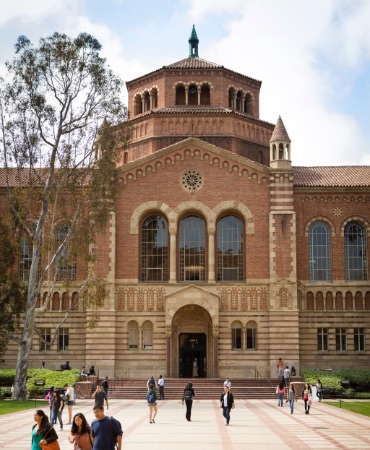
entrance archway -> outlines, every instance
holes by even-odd
[[[202,307],[194,304],[185,306],[178,310],[173,318],[172,325],[172,352],[171,371],[173,376],[189,378],[194,377],[213,377],[213,371],[212,319],[208,312]]]

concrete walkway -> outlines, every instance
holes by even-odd
[[[168,400],[158,402],[158,413],[155,424],[149,424],[147,402],[135,400],[111,400],[107,415],[112,415],[121,421],[124,430],[122,450],[128,450],[205,450],[250,449],[254,450],[313,449],[370,449],[370,419],[338,408],[328,406],[323,403],[314,402],[309,415],[304,415],[303,400],[296,401],[294,414],[290,414],[289,405],[284,403],[284,407],[278,407],[275,400],[236,400],[236,407],[232,410],[230,426],[226,427],[218,401],[202,400],[194,400],[191,423],[185,420],[185,408],[180,401]],[[0,449],[29,450],[31,445],[31,431],[34,409],[22,412],[0,416]],[[94,418],[92,411],[93,400],[78,400],[73,412],[83,412],[90,423]],[[59,442],[62,450],[72,450],[72,446],[68,441],[70,425],[64,425],[64,431],[60,432],[58,423],[56,430],[59,436]],[[46,413],[49,409],[41,401],[42,408]],[[68,412],[64,411],[63,418],[66,423]]]

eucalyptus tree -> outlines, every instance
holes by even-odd
[[[26,37],[20,36],[16,42],[14,60],[6,63],[7,74],[1,84],[0,97],[0,141],[2,149],[2,178],[3,194],[14,222],[17,237],[28,251],[27,288],[23,327],[20,335],[11,336],[18,344],[18,351],[15,386],[15,398],[25,398],[27,363],[32,343],[32,336],[37,329],[36,317],[45,307],[45,303],[39,304],[40,293],[47,286],[51,295],[55,281],[70,279],[70,262],[85,255],[90,259],[86,266],[92,268],[94,236],[107,224],[116,191],[115,175],[117,148],[124,146],[127,138],[124,124],[127,118],[127,111],[121,100],[122,81],[112,72],[105,59],[100,55],[101,44],[92,36],[83,32],[74,39],[63,34],[55,33],[50,37],[41,38],[38,46],[34,46]],[[94,277],[93,270],[87,270],[79,289],[89,295],[83,300],[98,305],[106,294],[104,283]],[[58,224],[62,224],[57,239],[55,235]]]

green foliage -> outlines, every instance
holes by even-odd
[[[341,408],[349,411],[364,415],[370,417],[370,402],[357,402],[343,401],[341,402],[326,402],[328,405]]]
[[[16,400],[10,401],[6,400],[2,400],[1,402],[0,400],[0,415],[12,413],[25,410],[28,409],[38,409],[45,406],[45,402],[41,402],[40,407],[35,403],[35,400],[17,401]],[[33,413],[31,411],[30,416],[30,421],[32,418]]]
[[[330,388],[331,393],[347,397],[354,397],[358,398],[359,392],[370,392],[370,371],[368,370],[342,369],[330,372],[322,370],[305,369],[301,370],[301,374],[305,381],[314,386],[319,378],[320,379],[324,388]],[[341,386],[341,380],[347,380],[350,382],[350,386],[347,390]]]

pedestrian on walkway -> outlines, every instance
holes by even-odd
[[[289,400],[291,414],[293,414],[294,410],[295,394],[295,389],[293,384],[292,383],[289,385],[288,396],[288,402]]]
[[[193,401],[193,397],[195,397],[195,393],[191,382],[188,382],[184,390],[182,402],[183,405],[185,401],[186,407],[186,417],[187,421],[191,421],[191,414]]]
[[[285,387],[287,387],[288,388],[290,384],[291,372],[288,366],[286,366],[283,373],[284,377],[284,381]]]
[[[149,423],[151,424],[155,424],[155,418],[157,414],[157,395],[154,384],[150,384],[149,386],[149,390],[147,393],[147,401],[149,409]]]
[[[72,422],[72,411],[74,403],[74,391],[73,387],[69,387],[68,384],[65,384],[63,388],[64,390],[64,394],[66,399],[65,401],[67,405],[68,411],[68,424],[71,424]]]
[[[285,389],[284,383],[285,382],[281,381],[280,382],[276,389],[276,393],[278,394],[278,406],[279,406],[283,407],[283,403],[284,399]]]
[[[101,385],[97,385],[95,392],[92,394],[92,398],[96,399],[95,400],[95,405],[99,405],[103,407],[104,407],[104,400],[108,411],[109,408],[108,401],[107,397],[105,393],[102,389]]]
[[[108,398],[109,398],[108,394],[109,388],[108,377],[105,377],[104,381],[102,383],[102,387],[107,397]]]
[[[47,416],[43,410],[37,410],[34,414],[34,419],[36,423],[32,428],[32,445],[31,450],[42,450],[41,444],[48,444],[58,440],[58,436],[56,432],[50,423]]]
[[[321,401],[323,396],[322,395],[323,387],[321,382],[320,379],[317,379],[316,388],[316,396],[318,397],[319,401],[320,403]]]
[[[229,387],[230,390],[231,388],[231,383],[228,377],[227,376],[224,382],[224,385]]]
[[[156,384],[153,376],[152,376],[148,379],[147,384],[147,388],[149,392],[150,386],[151,385],[153,384],[156,389]]]
[[[51,421],[51,425],[56,424],[58,418],[60,426],[60,431],[63,431],[63,425],[62,414],[64,406],[64,402],[62,399],[58,390],[54,390],[52,400]]]
[[[73,417],[73,421],[70,433],[69,440],[70,443],[74,443],[74,450],[92,450],[92,444],[91,429],[85,417],[82,413],[78,413]]]
[[[221,393],[220,400],[220,407],[222,408],[223,412],[223,416],[225,417],[226,421],[226,426],[228,426],[230,421],[230,413],[234,402],[233,395],[230,390],[228,386],[224,384],[224,391],[225,392]]]
[[[302,398],[304,401],[305,410],[305,414],[309,414],[311,403],[312,405],[312,391],[310,385],[307,383],[306,382],[303,390],[302,393]]]
[[[115,440],[117,440],[117,450],[121,450],[122,442],[122,430],[120,424],[117,420],[112,417],[105,416],[103,407],[99,405],[95,405],[93,409],[94,414],[96,418],[91,425],[91,433],[93,446],[93,450],[116,450],[116,444]]]
[[[53,398],[54,386],[51,386],[49,391],[45,397],[45,400],[49,403],[50,417],[50,422],[52,422],[52,402]]]
[[[164,400],[164,378],[160,375],[158,380],[159,394],[159,400]]]

